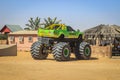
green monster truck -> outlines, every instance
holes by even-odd
[[[79,31],[75,31],[72,27],[64,25],[65,24],[54,24],[52,25],[47,27],[43,29],[41,28],[38,29],[38,41],[32,44],[31,49],[31,54],[34,59],[46,59],[48,55],[48,53],[52,53],[54,57],[57,61],[65,61],[70,60],[70,57],[71,53],[74,53],[77,59],[90,59],[91,53],[91,49],[90,45],[86,42],[83,41],[83,33]]]

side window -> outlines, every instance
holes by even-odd
[[[24,42],[24,37],[23,36],[19,36],[19,42],[22,43]]]
[[[70,31],[76,31],[73,29],[69,26],[67,26],[67,30]]]
[[[28,39],[29,42],[33,42],[33,37],[31,36],[29,36]]]
[[[10,36],[9,40],[10,38],[10,42],[14,42],[15,41],[15,37],[14,36]]]

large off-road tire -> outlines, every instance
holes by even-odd
[[[35,59],[46,59],[48,55],[47,51],[46,53],[47,48],[42,44],[40,43],[42,42],[38,41],[34,43],[33,44],[31,47],[31,56]]]
[[[77,47],[79,47],[77,51],[79,51],[75,53],[76,58],[79,59],[83,59],[87,60],[90,59],[91,53],[91,49],[90,45],[86,42],[81,42],[79,46]]]
[[[34,51],[34,48],[38,42],[37,41],[35,42],[31,45],[31,51]]]
[[[58,61],[66,61],[70,60],[70,54],[71,52],[69,44],[68,44],[64,42],[60,42],[60,43],[55,44],[53,48],[52,47],[52,51],[54,58]]]

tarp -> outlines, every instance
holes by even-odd
[[[0,45],[0,56],[17,56],[17,45]]]

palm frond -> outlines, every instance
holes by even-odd
[[[49,26],[53,24],[58,24],[62,21],[60,20],[57,21],[57,17],[53,18],[53,19],[49,17],[46,19],[44,19],[45,23],[45,25],[44,23],[45,27]]]
[[[27,21],[30,23],[25,25],[29,27],[30,27],[31,30],[37,30],[40,26],[40,18],[38,16],[34,21],[33,18],[31,18]]]

